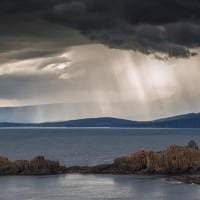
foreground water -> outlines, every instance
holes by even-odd
[[[146,177],[126,176],[99,175],[95,176],[91,175],[87,176],[77,175],[64,175],[60,176],[32,177],[0,177],[0,199],[3,200],[89,200],[87,199],[96,200],[159,200],[199,200],[200,192],[200,186],[194,185],[188,185],[168,182],[161,178]]]
[[[28,159],[41,154],[50,159],[57,159],[63,164],[68,165],[93,165],[99,163],[103,163],[111,162],[114,157],[123,154],[128,154],[136,149],[141,148],[156,150],[161,150],[167,145],[174,143],[184,145],[191,139],[195,139],[200,145],[200,130],[190,129],[183,130],[179,129],[156,129],[149,129],[55,129],[0,129],[0,154],[8,157],[12,159]],[[45,199],[52,200],[97,200],[104,200],[111,199],[124,200],[128,199],[169,200],[174,199],[179,200],[192,200],[199,199],[200,191],[200,186],[180,184],[175,182],[167,182],[164,177],[140,176],[136,176],[88,175],[63,175],[59,176],[27,177],[0,177],[0,200],[41,200]]]

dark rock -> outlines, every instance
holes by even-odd
[[[164,174],[162,175],[171,174],[180,175],[187,174],[200,174],[200,150],[196,148],[189,146],[185,147],[176,145],[170,145],[165,150],[160,152],[146,151],[142,149],[135,152],[129,156],[124,156],[118,157],[110,164],[104,164],[93,166],[74,166],[66,168],[66,167],[60,165],[58,161],[46,160],[43,156],[39,156],[29,161],[25,160],[20,160],[12,162],[5,158],[0,156],[0,175],[49,175],[53,174],[74,173],[81,173],[86,174],[90,173],[97,174]],[[195,180],[198,181],[198,179]]]
[[[135,152],[129,156],[122,156],[115,159],[112,164],[103,165],[99,165],[92,167],[75,167],[70,169],[69,171],[75,173],[98,173],[102,174],[106,173],[115,174],[200,174],[200,151],[194,148],[186,147],[175,145],[171,145],[161,152],[155,152],[151,151],[139,150]]]
[[[0,175],[44,175],[59,174],[66,173],[66,167],[62,166],[61,167],[58,161],[56,161],[46,160],[43,156],[39,156],[29,161],[25,160],[19,160],[12,162],[10,161],[6,158],[0,157]]]
[[[166,180],[171,181],[176,181],[181,182],[187,184],[200,184],[200,177],[198,176],[199,177],[185,176],[175,176],[177,177],[172,177]]]
[[[188,143],[187,147],[196,149],[200,149],[199,148],[197,144],[194,140],[190,140]]]

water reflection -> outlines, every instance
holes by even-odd
[[[30,177],[0,177],[0,188],[1,200],[9,200],[13,199],[18,200],[41,200],[45,199],[52,200],[100,200],[117,200],[136,200],[140,199],[145,200],[170,200],[174,199],[179,200],[195,200],[199,199],[200,190],[200,186],[194,185],[189,185],[167,182],[163,177],[139,176],[124,176],[102,175],[63,175],[59,176]]]

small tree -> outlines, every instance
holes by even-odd
[[[194,140],[190,140],[187,145],[187,147],[197,149],[198,151],[199,148],[197,144]]]

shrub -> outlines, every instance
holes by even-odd
[[[190,140],[188,143],[187,147],[197,149],[198,151],[199,148],[197,144],[194,140]]]

